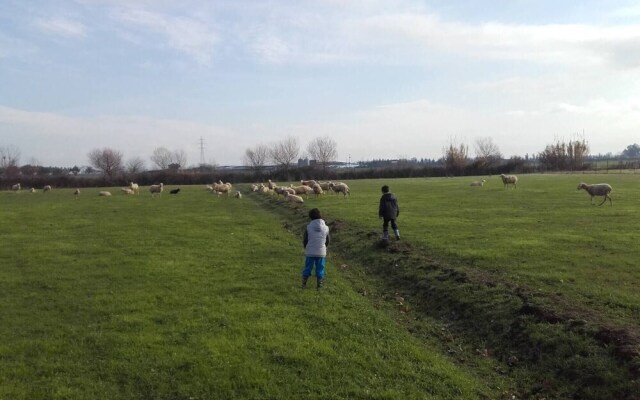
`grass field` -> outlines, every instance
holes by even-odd
[[[199,187],[183,187],[180,195],[151,198],[147,192],[137,196],[97,197],[98,189],[87,189],[75,200],[70,190],[54,189],[51,193],[0,192],[0,338],[0,399],[217,399],[310,398],[465,399],[510,397],[503,386],[508,378],[481,379],[474,371],[457,364],[408,333],[383,310],[375,307],[334,267],[342,261],[332,256],[326,291],[299,290],[299,276],[303,257],[299,235],[283,230],[283,219],[258,207],[249,199],[214,198]],[[354,187],[354,198],[341,203],[334,199],[318,200],[329,212],[365,220],[365,213],[353,215],[353,206],[365,196],[366,182]],[[408,240],[417,240],[418,225],[403,224]]]
[[[308,201],[308,207],[317,206],[335,218],[340,218],[372,231],[381,232],[381,222],[377,217],[377,204],[382,184],[388,184],[399,199],[401,214],[398,220],[403,239],[433,255],[453,263],[470,266],[504,277],[510,281],[531,287],[542,293],[558,293],[607,317],[640,328],[640,246],[638,242],[638,228],[640,224],[640,175],[525,175],[520,177],[518,188],[505,190],[499,177],[488,178],[484,188],[470,187],[468,183],[477,178],[447,178],[380,180],[366,180],[349,182],[353,195],[343,202],[328,196]],[[613,186],[613,205],[591,206],[588,193],[576,189],[579,182],[598,183],[604,180]],[[595,198],[594,203],[599,204],[602,198]]]

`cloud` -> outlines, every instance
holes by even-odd
[[[218,36],[207,23],[191,17],[167,15],[163,13],[131,8],[118,8],[111,13],[113,18],[128,27],[137,28],[140,32],[160,36],[165,40],[165,45],[187,55],[201,65],[208,65],[212,62],[215,46],[219,40]]]
[[[71,38],[83,38],[87,36],[87,29],[85,25],[79,22],[71,20],[66,18],[58,17],[59,18],[41,19],[41,18],[34,20],[33,25],[43,32],[49,34]]]

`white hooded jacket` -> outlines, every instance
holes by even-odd
[[[327,247],[330,241],[329,228],[323,219],[314,219],[307,226],[304,234],[303,243],[305,247],[305,256],[310,257],[325,257],[326,255]]]

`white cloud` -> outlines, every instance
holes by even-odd
[[[120,8],[113,12],[113,18],[129,27],[137,28],[144,33],[159,35],[164,38],[166,46],[183,53],[194,59],[198,63],[205,65],[210,64],[213,57],[215,46],[219,39],[213,28],[206,23],[194,18],[182,16],[173,16],[141,9],[128,8],[124,9]]]
[[[56,18],[42,19],[41,18],[37,19],[32,24],[45,33],[72,38],[83,38],[87,36],[87,29],[85,25],[79,22],[61,17]]]

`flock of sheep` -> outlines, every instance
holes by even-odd
[[[343,197],[350,196],[350,188],[344,183],[340,182],[336,183],[332,182],[320,182],[313,180],[302,180],[298,186],[291,184],[288,186],[279,186],[269,179],[267,185],[262,183],[258,184],[253,184],[250,191],[263,193],[281,195],[287,201],[294,203],[304,203],[303,195],[308,198],[311,193],[317,197],[325,193],[343,194]]]
[[[593,205],[593,198],[596,196],[603,196],[604,198],[602,202],[598,205],[601,205],[605,203],[607,199],[610,201],[610,205],[612,205],[612,200],[609,195],[612,190],[612,186],[606,183],[592,184],[580,183],[577,188],[578,190],[583,189],[590,194],[591,198],[591,202]],[[515,188],[517,188],[518,177],[514,175],[509,175],[501,174],[500,176],[505,188],[508,188],[510,184]],[[470,186],[475,187],[482,187],[486,181],[484,179],[480,181],[474,181],[470,183]]]
[[[299,186],[279,186],[269,179],[266,185],[262,183],[251,185],[251,192],[272,193],[283,196],[286,201],[297,203],[305,203],[301,195],[313,194],[317,197],[325,193],[343,194],[344,197],[350,196],[350,189],[345,183],[323,182],[312,180],[302,180]],[[609,184],[603,183],[590,185],[585,183],[580,183],[577,188],[585,190],[591,197],[591,204],[595,196],[604,196],[603,200],[599,205],[604,204],[607,199],[612,203],[610,195],[612,188]],[[206,186],[206,190],[218,196],[222,194],[231,195],[233,187],[231,183],[219,181]],[[518,176],[501,174],[501,178],[505,188],[512,186],[517,189]],[[128,187],[121,188],[121,192],[125,195],[140,194],[140,189],[137,183],[131,182]],[[159,195],[165,190],[162,182],[148,187],[152,196]],[[476,187],[483,187],[486,180],[472,181],[469,186]],[[17,183],[10,188],[14,191],[22,190],[21,184]],[[98,196],[112,196],[110,191],[99,191]],[[46,192],[53,190],[51,185],[45,185],[42,190]],[[242,198],[242,193],[236,190],[232,197]],[[177,194],[181,188],[177,188],[170,191],[171,194]],[[73,193],[76,197],[80,195],[80,189],[75,189]],[[35,192],[36,188],[31,188],[29,192]]]

